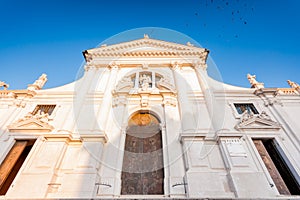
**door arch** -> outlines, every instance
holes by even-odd
[[[135,114],[129,119],[126,134],[121,180],[122,181],[121,192],[122,195],[147,195],[164,194],[164,182],[163,184],[164,176],[162,142],[162,138],[159,119],[152,114],[144,112],[140,112]]]

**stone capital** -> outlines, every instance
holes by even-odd
[[[177,62],[172,62],[171,64],[171,68],[176,71],[179,71],[181,69],[182,65],[181,63]]]
[[[207,69],[207,64],[200,61],[198,61],[193,63],[192,62],[192,67],[194,67],[196,69],[201,70],[199,69],[206,71]]]
[[[108,68],[111,70],[118,70],[119,69],[119,65],[114,62],[113,62],[109,64]]]

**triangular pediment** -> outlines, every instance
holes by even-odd
[[[9,131],[12,132],[50,132],[55,128],[46,122],[39,119],[32,118],[30,119],[20,120],[8,126]]]
[[[208,54],[208,50],[200,47],[196,47],[189,43],[186,45],[169,42],[153,39],[148,38],[145,38],[122,43],[110,45],[103,45],[99,47],[92,49],[86,50],[84,53],[85,58],[97,57],[116,56],[174,56],[178,55],[193,56],[197,56],[206,59]]]
[[[280,125],[276,122],[271,120],[272,119],[266,119],[262,118],[258,115],[259,116],[253,116],[247,120],[241,121],[234,127],[238,130],[262,130],[266,129],[271,130],[269,129],[278,130],[280,129]]]

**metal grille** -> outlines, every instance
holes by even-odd
[[[37,105],[33,112],[31,113],[34,115],[35,115],[40,112],[49,113],[47,114],[51,115],[56,105]]]

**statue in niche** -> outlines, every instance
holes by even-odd
[[[9,86],[10,85],[2,81],[0,81],[0,88],[3,87],[5,91],[6,89],[7,91],[7,89]]]
[[[140,75],[139,82],[141,86],[143,91],[145,91],[149,89],[151,83],[152,83],[151,79],[149,75],[143,74],[141,77]]]
[[[291,88],[296,88],[296,89],[300,88],[299,84],[298,84],[295,82],[288,80],[287,81]]]
[[[251,85],[251,88],[255,88],[258,89],[264,88],[264,84],[257,81],[256,80],[256,75],[253,75],[247,74],[247,77]]]

